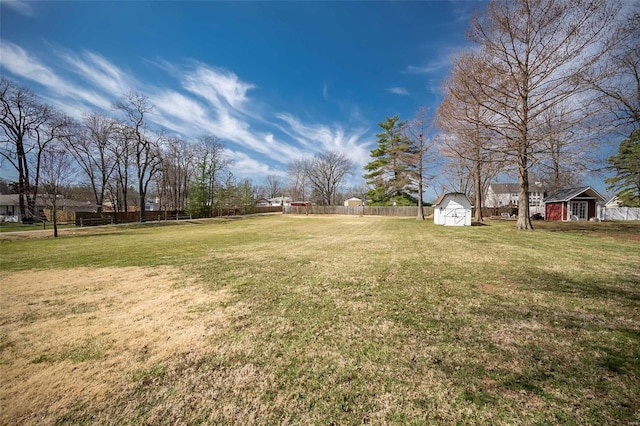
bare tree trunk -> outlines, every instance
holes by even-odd
[[[418,205],[417,220],[424,220],[423,203],[423,181],[422,176],[419,177],[418,188]]]
[[[527,162],[528,158],[526,154],[522,154],[517,157],[518,167],[519,193],[518,196],[518,217],[516,225],[516,228],[522,230],[532,230],[533,228],[530,217],[529,200],[529,195],[528,190],[529,186],[528,167]]]
[[[482,186],[481,177],[481,162],[477,161],[475,164],[474,176],[475,206],[475,222],[482,222],[483,220],[482,208],[483,208]]]
[[[54,196],[52,204],[52,218],[54,230],[54,238],[58,238],[58,233],[57,212],[57,202],[55,198],[55,193]]]

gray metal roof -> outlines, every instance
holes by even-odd
[[[584,194],[585,197],[594,198],[597,200],[604,201],[604,199],[599,193],[589,186],[583,187],[571,188],[559,190],[544,199],[544,203],[555,202],[561,202],[568,201],[579,196]]]

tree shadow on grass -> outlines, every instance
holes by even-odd
[[[470,386],[473,392],[487,393],[509,399],[527,395],[536,400],[544,413],[557,415],[552,422],[615,423],[633,420],[640,403],[640,322],[638,318],[640,310],[640,283],[633,278],[615,277],[592,280],[571,279],[562,274],[540,270],[532,272],[531,280],[520,286],[518,292],[491,295],[471,312],[474,322],[489,325],[467,342],[467,354],[490,352],[493,365],[484,375],[490,379],[479,380],[474,376],[484,366],[473,356],[467,360],[473,365],[458,365],[450,371],[464,371],[458,380],[460,385]]]
[[[572,296],[580,298],[591,298],[599,300],[611,300],[627,305],[632,304],[640,307],[640,276],[618,273],[609,274],[605,277],[596,277],[585,274],[580,278],[573,278],[564,273],[555,271],[547,271],[540,268],[536,269],[527,269],[526,274],[526,282],[519,286],[520,290],[537,292],[541,291],[564,296]]]

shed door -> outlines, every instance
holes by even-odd
[[[466,209],[456,208],[458,209],[449,209],[445,211],[445,219],[444,224],[451,226],[464,226],[465,221]]]
[[[578,220],[587,220],[587,202],[585,201],[574,201],[572,202],[571,203],[571,216],[574,216],[578,218]]]

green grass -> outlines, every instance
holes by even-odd
[[[52,415],[53,422],[72,423],[91,418],[100,423],[343,424],[637,424],[640,420],[640,223],[539,224],[535,232],[517,232],[509,222],[489,222],[489,226],[449,228],[409,219],[370,217],[307,217],[275,216],[232,221],[206,221],[159,226],[109,227],[92,234],[41,240],[0,240],[0,271],[14,271],[117,267],[176,267],[208,294],[226,293],[226,300],[199,301],[184,312],[206,325],[223,315],[228,319],[223,328],[204,337],[207,348],[136,368],[123,377],[131,386],[113,390],[108,399],[98,404],[86,398]],[[109,362],[109,352],[88,339],[78,347],[62,347],[43,354],[34,353],[28,361],[48,366],[65,359],[77,362]],[[78,304],[64,315],[98,315],[95,306]],[[11,347],[6,338],[0,340],[3,346]]]

